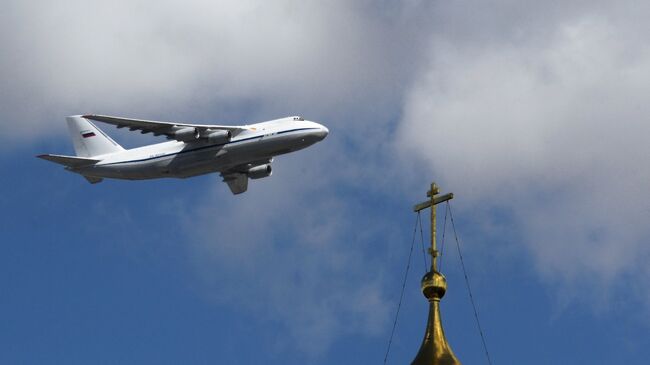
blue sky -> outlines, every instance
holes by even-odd
[[[456,195],[452,206],[493,364],[645,364],[650,354],[650,304],[648,166],[650,47],[647,40],[649,7],[631,2],[534,2],[530,1],[448,2],[335,1],[330,3],[282,1],[152,2],[144,1],[83,2],[73,0],[52,4],[35,1],[9,1],[0,15],[0,54],[1,194],[0,295],[0,363],[142,363],[341,364],[382,363],[399,295],[415,218],[410,207],[423,199],[432,179]],[[327,125],[329,138],[305,151],[275,159],[273,177],[252,182],[246,195],[232,196],[218,176],[139,182],[108,181],[95,185],[33,156],[42,153],[73,154],[63,117],[81,113],[112,114],[138,118],[238,124],[298,114]],[[458,261],[448,233],[443,267],[450,286],[442,307],[447,338],[464,364],[486,363]],[[410,363],[420,346],[428,307],[418,288],[424,270],[420,248],[416,246],[399,323],[388,363]],[[133,147],[157,140],[105,126],[104,130],[125,146]]]

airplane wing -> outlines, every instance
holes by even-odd
[[[273,159],[266,159],[264,160],[254,161],[236,166],[222,172],[221,173],[224,182],[226,182],[232,193],[236,195],[247,191],[249,176],[254,179],[269,176],[271,172],[270,165]],[[254,173],[250,173],[257,170],[262,166],[266,167],[267,174],[263,172],[258,174]]]
[[[245,126],[213,125],[184,123],[178,122],[166,122],[134,119],[100,115],[83,115],[83,118],[114,125],[118,128],[127,128],[132,131],[136,130],[140,130],[142,134],[152,133],[156,136],[161,135],[166,135],[168,139],[175,139],[180,141],[189,142],[204,137],[208,138],[215,137],[228,139],[233,136],[249,128]]]

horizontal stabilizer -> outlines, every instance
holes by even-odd
[[[100,161],[100,160],[90,158],[71,156],[60,155],[48,154],[38,155],[37,157],[59,164],[72,168],[78,168],[86,166],[92,165]]]

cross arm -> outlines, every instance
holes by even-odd
[[[446,201],[453,199],[453,193],[450,193],[435,197],[434,196],[433,200],[429,200],[418,204],[413,207],[413,212],[418,212],[422,210]]]

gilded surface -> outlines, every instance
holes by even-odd
[[[423,342],[418,352],[411,365],[448,365],[461,364],[452,351],[446,339],[442,325],[439,305],[441,299],[446,292],[447,286],[445,277],[437,271],[437,260],[438,252],[436,248],[436,205],[453,198],[453,194],[447,194],[439,197],[435,197],[439,192],[438,186],[433,182],[430,190],[427,194],[430,200],[415,206],[413,210],[418,211],[427,208],[431,208],[431,246],[429,250],[432,257],[432,262],[431,271],[424,275],[421,283],[422,291],[429,302],[429,314]]]
[[[424,277],[422,281],[422,291],[429,301],[429,314],[427,324],[423,341],[419,351],[412,363],[414,365],[444,365],[461,364],[452,351],[446,339],[442,325],[439,304],[442,297],[446,291],[446,281],[443,275],[437,272],[429,272]]]

